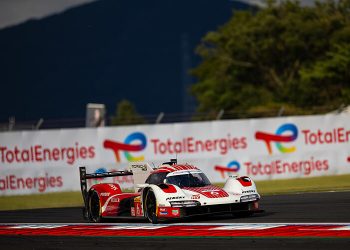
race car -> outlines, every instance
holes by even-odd
[[[253,181],[247,176],[230,176],[222,188],[212,185],[204,173],[195,166],[187,164],[178,164],[176,159],[171,159],[171,162],[166,162],[156,168],[152,168],[148,163],[136,162],[131,163],[126,171],[122,171],[86,174],[86,167],[80,167],[80,182],[82,194],[84,202],[83,214],[85,219],[92,222],[100,222],[105,219],[112,218],[118,218],[133,217],[146,218],[153,224],[171,219],[182,218],[190,216],[221,213],[242,214],[249,215],[260,211],[258,204],[260,197]],[[93,185],[88,191],[87,186],[87,179],[93,179],[125,175],[133,175],[134,185],[135,192],[126,193],[122,191],[118,183],[101,183]]]

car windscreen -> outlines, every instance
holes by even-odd
[[[179,175],[168,176],[166,179],[166,183],[176,185],[180,187],[180,188],[185,187],[203,187],[211,184],[207,177],[206,177],[204,173],[191,173],[190,172]]]
[[[168,173],[166,172],[161,172],[159,173],[154,173],[149,176],[145,182],[145,183],[150,184],[156,184],[154,185],[162,184]]]

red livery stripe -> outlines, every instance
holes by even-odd
[[[9,225],[3,224],[0,225],[0,235],[20,235],[37,236],[41,235],[62,236],[142,236],[142,237],[151,236],[174,237],[172,236],[211,237],[343,237],[350,238],[350,224],[258,224],[244,224],[239,223],[235,224],[225,224],[221,225],[215,224],[173,224],[169,225],[135,224],[72,224],[68,225],[56,224],[13,224]]]
[[[183,189],[199,193],[209,198],[219,198],[228,197],[229,195],[222,189],[218,187],[214,186],[206,186],[204,187],[184,187]]]

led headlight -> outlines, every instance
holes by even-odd
[[[174,207],[189,207],[200,206],[200,202],[193,200],[186,200],[182,201],[170,201],[171,206]]]
[[[254,201],[258,199],[259,198],[258,194],[253,194],[249,195],[242,196],[241,195],[240,202],[245,202]]]

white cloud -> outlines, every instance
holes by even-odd
[[[38,19],[55,14],[80,5],[92,2],[98,0],[0,0],[0,29],[22,23],[30,19]]]

